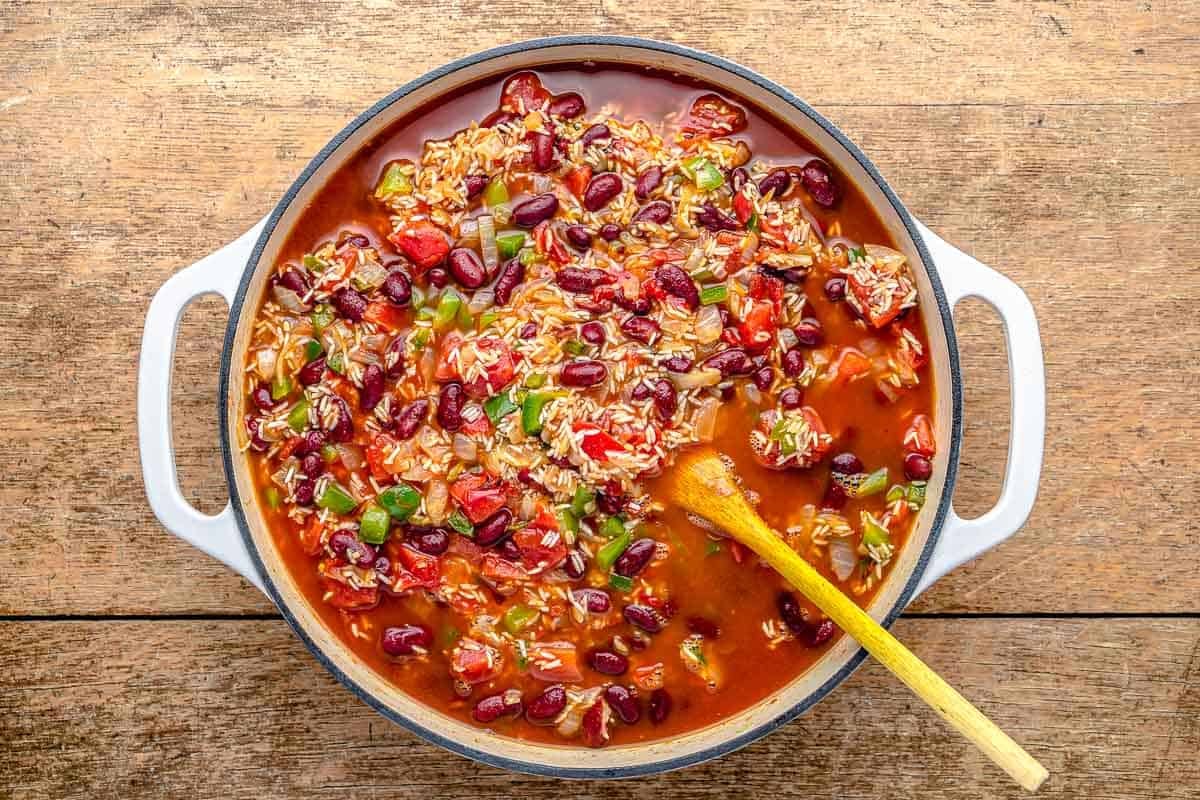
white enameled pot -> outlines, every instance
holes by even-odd
[[[139,366],[138,419],[143,477],[151,507],[168,530],[231,567],[267,594],[320,662],[374,709],[426,739],[468,757],[514,770],[565,777],[621,777],[675,769],[710,759],[753,741],[808,709],[851,673],[865,653],[846,636],[812,668],[774,695],[717,724],[669,740],[592,750],[519,741],[464,724],[427,707],[385,681],[339,642],[302,596],[278,556],[257,504],[245,457],[237,447],[244,396],[244,362],[252,321],[273,263],[291,225],[317,189],[366,142],[396,120],[465,85],[528,68],[589,61],[648,66],[692,76],[752,101],[817,144],[841,172],[861,188],[914,268],[930,344],[936,391],[935,424],[939,455],[917,526],[869,611],[888,626],[911,600],[951,569],[999,544],[1023,525],[1035,500],[1043,453],[1045,390],[1041,343],[1032,304],[1013,282],[942,240],[910,216],[868,158],[833,125],[784,88],[732,62],[676,45],[627,37],[585,36],[542,39],[494,49],[451,63],[405,85],[354,120],[314,158],[268,217],[230,244],[171,277],[154,296],[147,315]],[[1004,322],[1011,387],[1011,434],[1004,486],[995,508],[968,521],[955,514],[951,502],[961,437],[961,377],[951,309],[964,297],[978,297],[992,305]],[[221,440],[231,502],[213,517],[195,511],[180,494],[172,446],[170,403],[171,370],[179,318],[192,299],[217,293],[231,305],[220,374]]]

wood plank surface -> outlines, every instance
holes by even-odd
[[[191,800],[278,797],[338,800],[349,797],[530,798],[611,798],[616,792],[648,797],[1018,798],[1025,795],[877,665],[868,664],[808,714],[748,748],[710,764],[630,783],[560,782],[483,767],[424,743],[371,711],[320,668],[280,620],[88,623],[10,623],[0,625],[0,636],[17,647],[0,650],[0,744],[6,751],[0,795],[34,800],[85,797],[93,800],[185,797]],[[1200,774],[1200,620],[901,620],[897,632],[1049,767],[1051,777],[1039,797],[1153,799],[1194,797]]]

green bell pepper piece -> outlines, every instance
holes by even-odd
[[[340,351],[330,356],[327,360],[327,367],[336,373],[343,375],[345,374],[345,366],[344,353]]]
[[[286,398],[291,392],[293,387],[292,382],[288,376],[283,373],[282,369],[277,368],[273,377],[270,390],[272,399],[277,401]]]
[[[310,404],[307,399],[301,399],[289,413],[287,417],[288,425],[294,430],[298,432],[303,430],[307,426]]]
[[[461,510],[455,509],[449,516],[446,523],[454,530],[460,534],[469,538],[473,538],[475,533],[474,526]]]
[[[613,515],[604,519],[600,526],[599,531],[600,535],[608,539],[612,539],[621,535],[626,532],[624,521],[620,515]]]
[[[490,207],[494,207],[509,203],[510,198],[507,185],[499,178],[494,178],[486,186],[483,193],[483,199],[485,204]]]
[[[350,514],[359,504],[350,493],[335,482],[330,481],[316,501],[317,505],[321,508],[329,510],[339,514]]]
[[[595,493],[581,484],[576,490],[571,501],[570,510],[577,518],[581,518],[587,515],[588,509],[595,501]]]
[[[623,592],[628,592],[632,590],[633,586],[633,579],[629,577],[614,573],[610,573],[609,582],[610,587]]]
[[[547,403],[558,397],[564,396],[564,392],[553,391],[549,392],[531,392],[524,398],[521,409],[522,429],[526,435],[532,435],[539,434],[542,429],[541,413]]]
[[[317,306],[312,313],[311,320],[315,330],[319,334],[332,324],[336,318],[334,310],[330,305],[323,304]]]
[[[540,613],[535,609],[523,604],[518,604],[511,607],[503,614],[501,622],[506,631],[515,637],[538,620]]]
[[[381,492],[376,499],[396,522],[402,523],[408,520],[420,506],[421,500],[421,495],[415,488],[406,483],[400,483]]]
[[[266,488],[265,493],[266,502],[271,509],[278,509],[281,504],[281,495],[277,488],[273,486]]]
[[[374,197],[381,200],[395,194],[411,194],[413,190],[411,179],[404,171],[404,163],[399,161],[394,161],[388,164],[374,191]]]
[[[726,301],[728,296],[728,291],[725,284],[716,284],[702,287],[700,291],[700,300],[703,305],[712,305],[722,303]]]
[[[432,317],[434,329],[440,332],[449,328],[457,319],[460,307],[463,305],[461,296],[455,291],[448,289],[441,295]]]
[[[890,544],[890,535],[887,529],[880,525],[876,519],[868,513],[864,513],[863,518],[864,527],[862,537],[863,545],[869,547],[878,547],[882,545]]]
[[[496,237],[499,258],[502,260],[508,260],[516,257],[524,245],[526,238],[524,232],[510,232],[502,233]]]
[[[601,570],[609,570],[615,562],[631,543],[632,535],[630,531],[624,531],[621,535],[608,542],[599,549],[596,556],[596,561]]]
[[[387,539],[390,529],[391,517],[388,511],[380,505],[373,503],[365,508],[360,517],[360,523],[358,535],[362,541],[376,545],[381,544]]]
[[[320,341],[316,339],[310,339],[305,345],[304,354],[305,352],[305,363],[311,362],[320,356],[325,351]]]
[[[582,355],[587,352],[588,346],[579,340],[571,339],[563,343],[562,348],[564,351],[572,355],[577,356]]]
[[[493,426],[497,425],[500,420],[519,409],[517,405],[513,403],[508,393],[502,393],[489,398],[483,403],[484,410]]]

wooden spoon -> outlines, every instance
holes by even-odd
[[[1036,791],[1049,775],[1046,769],[938,675],[778,537],[754,511],[716,453],[702,447],[682,452],[668,494],[675,504],[707,520],[758,554],[939,714],[1027,790]]]

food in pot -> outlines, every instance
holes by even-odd
[[[911,530],[936,463],[928,350],[910,267],[856,188],[812,148],[737,99],[661,76],[600,69],[592,73],[524,72],[465,93],[371,144],[329,182],[291,232],[256,317],[246,368],[245,443],[275,541],[298,586],[347,645],[395,684],[434,708],[474,725],[533,740],[599,746],[679,735],[750,706],[810,667],[840,634],[831,623],[737,542],[657,501],[679,449],[708,444],[725,454],[764,517],[792,547],[861,603],[872,598]]]

